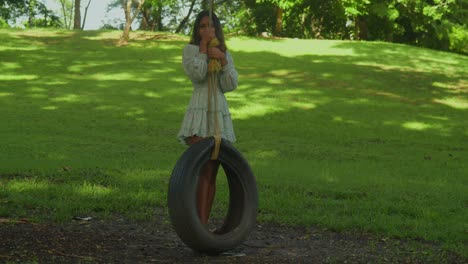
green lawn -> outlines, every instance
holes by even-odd
[[[381,236],[424,239],[439,243],[466,256],[468,239],[468,57],[402,45],[380,43],[315,40],[268,40],[236,37],[227,40],[240,74],[240,87],[227,95],[238,140],[236,146],[249,161],[257,178],[260,202],[259,221],[305,225],[317,224],[334,230],[371,233]],[[119,214],[141,219],[153,217],[154,206],[166,206],[167,186],[172,169],[185,147],[178,143],[176,137],[192,88],[181,67],[181,50],[189,38],[176,35],[133,32],[134,41],[127,47],[115,47],[120,32],[106,31],[77,32],[33,30],[0,30],[0,217],[26,217],[41,221],[67,221],[78,215],[104,217]],[[224,180],[220,187],[220,195],[225,195],[226,188]]]

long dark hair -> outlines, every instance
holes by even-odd
[[[206,11],[201,11],[197,16],[193,27],[192,32],[190,43],[196,45],[200,45],[201,38],[199,32],[199,28],[201,21],[204,17],[208,17],[210,16],[210,12],[205,10]],[[212,16],[213,24],[215,31],[216,38],[218,39],[220,43],[219,48],[221,51],[225,52],[227,49],[224,37],[224,35],[220,21],[214,12],[213,12]]]

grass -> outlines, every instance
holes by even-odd
[[[236,92],[227,94],[238,139],[236,146],[249,161],[257,178],[260,200],[259,220],[299,225],[319,225],[338,231],[367,232],[383,236],[430,240],[467,257],[468,153],[468,57],[397,44],[316,40],[269,40],[238,37],[227,40],[241,78]],[[0,112],[0,217],[28,217],[40,221],[69,221],[73,216],[88,215],[103,217],[120,214],[133,218],[146,219],[153,217],[154,206],[165,207],[168,180],[173,166],[185,148],[175,140],[192,88],[181,67],[181,50],[188,40],[185,36],[141,32],[133,33],[134,41],[127,47],[115,47],[120,32],[98,31],[0,30]],[[220,196],[226,195],[225,180],[220,187]]]

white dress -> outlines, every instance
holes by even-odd
[[[179,132],[177,136],[181,143],[187,144],[186,138],[191,136],[208,137],[214,135],[214,115],[208,116],[208,81],[207,74],[208,58],[206,54],[199,52],[199,46],[191,44],[185,46],[183,53],[183,67],[185,72],[192,82],[193,86],[193,92]],[[226,55],[227,63],[218,74],[217,110],[216,115],[222,138],[232,142],[236,141],[231,117],[226,99],[224,93],[234,90],[237,86],[238,82],[238,74],[235,68],[231,54],[226,50]],[[210,126],[207,125],[210,121]]]

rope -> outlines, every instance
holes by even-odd
[[[208,116],[207,120],[208,124],[208,131],[212,132],[209,117],[213,116],[214,120],[214,133],[215,145],[214,149],[212,153],[211,160],[217,160],[218,158],[221,142],[221,134],[218,121],[218,108],[217,104],[218,80],[218,73],[221,69],[221,65],[219,61],[215,59],[210,59],[208,66]],[[213,7],[214,5],[213,0],[211,0],[209,18],[209,27],[212,28]],[[208,45],[208,48],[217,47],[220,43],[216,37],[212,39]],[[213,112],[212,107],[215,107]]]

